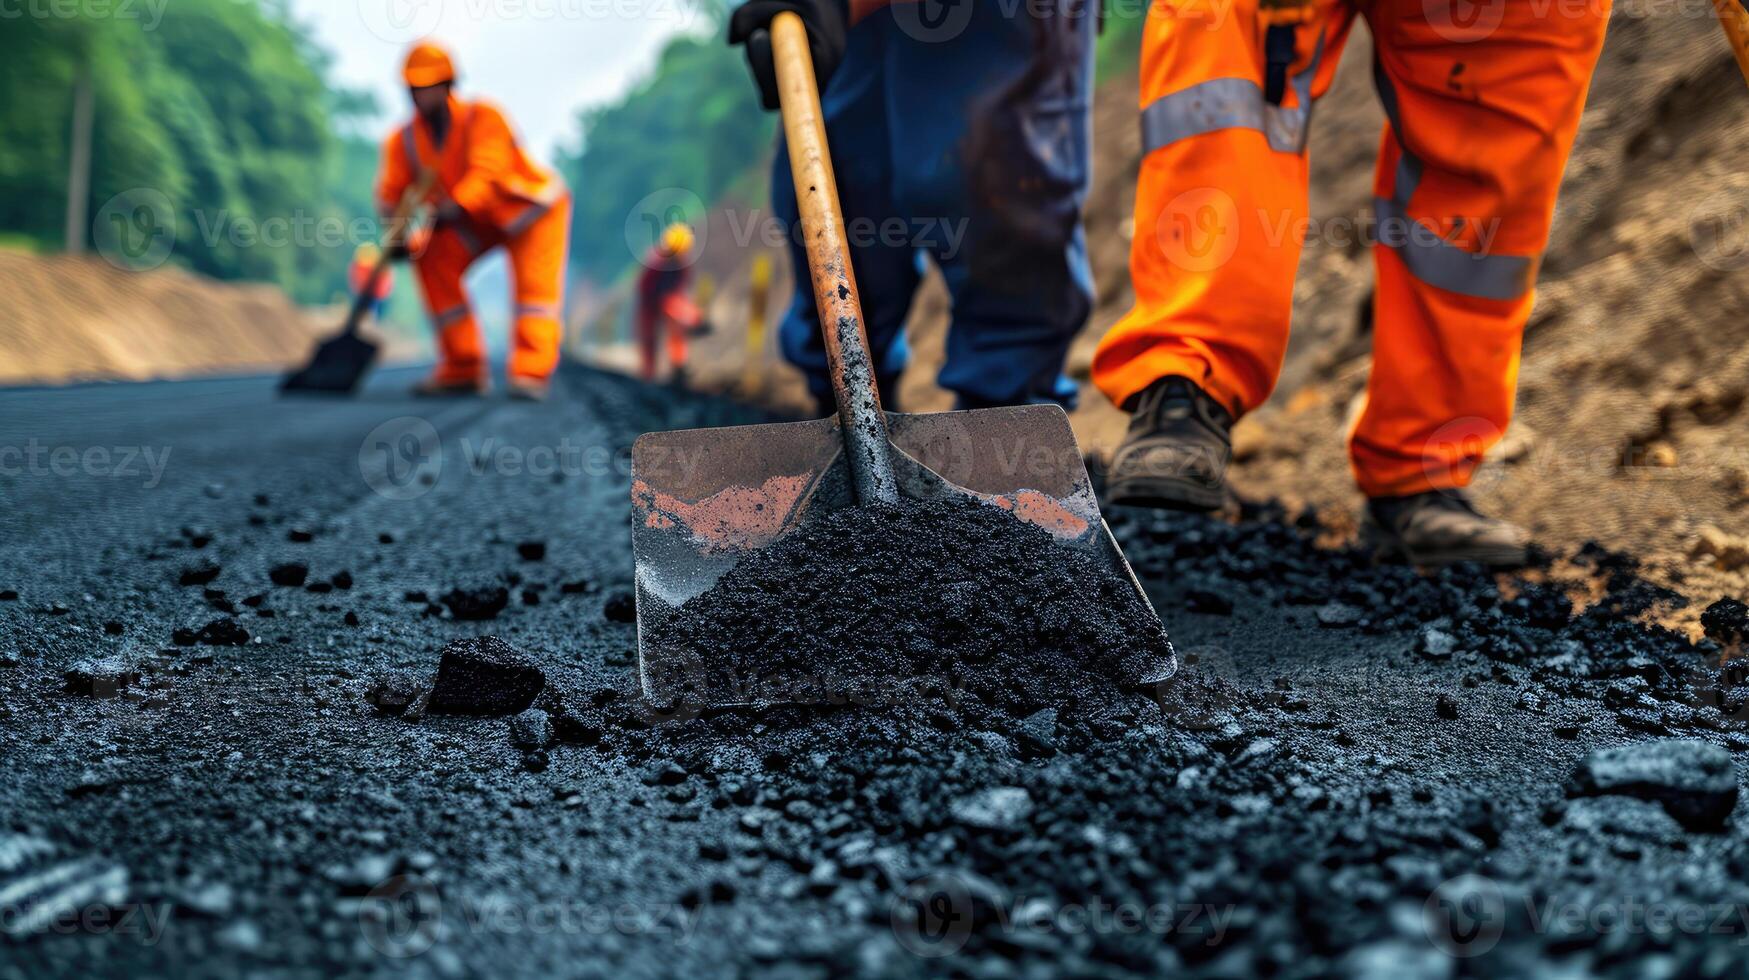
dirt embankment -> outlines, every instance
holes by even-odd
[[[1749,564],[1749,412],[1749,258],[1742,217],[1749,212],[1749,179],[1737,164],[1749,149],[1749,110],[1735,66],[1708,11],[1617,10],[1565,182],[1526,343],[1517,420],[1475,483],[1484,506],[1526,524],[1548,545],[1565,548],[1591,538],[1648,557],[1656,577],[1702,599],[1745,591]],[[1314,507],[1339,530],[1351,526],[1360,501],[1348,472],[1343,440],[1370,368],[1370,326],[1358,314],[1371,287],[1372,263],[1366,245],[1313,234],[1305,248],[1295,296],[1294,338],[1277,395],[1238,427],[1235,482],[1242,492]],[[1096,105],[1096,185],[1089,200],[1086,223],[1098,288],[1097,310],[1071,356],[1070,373],[1084,382],[1093,346],[1133,300],[1127,266],[1135,176],[1140,157],[1134,77],[1109,80]],[[1311,216],[1319,228],[1369,219],[1374,162],[1383,118],[1371,81],[1369,38],[1358,29],[1332,91],[1317,107],[1313,126]],[[746,271],[756,248],[707,253],[703,266],[722,284],[711,311],[722,332],[697,348],[695,377],[719,388],[739,381],[745,362]],[[932,280],[916,303],[911,328],[916,355],[902,389],[907,409],[945,409],[951,400],[934,385],[949,311],[945,292]],[[1122,436],[1127,419],[1089,387],[1073,422],[1086,450],[1107,453]],[[781,404],[802,405],[800,381],[788,367],[772,366],[765,394]],[[773,290],[774,319],[789,294],[782,284]]]
[[[339,316],[301,309],[270,285],[221,283],[171,267],[145,272],[123,271],[98,258],[42,257],[0,250],[0,294],[5,296],[5,311],[0,316],[0,385],[61,383],[75,380],[164,378],[216,372],[277,369],[306,358],[315,338],[334,329]]]

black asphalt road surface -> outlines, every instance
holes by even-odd
[[[1187,663],[1177,680],[1150,692],[1082,685],[1057,701],[933,692],[887,704],[670,717],[636,696],[626,458],[640,431],[760,420],[752,410],[569,368],[549,404],[405,399],[410,373],[381,372],[355,401],[277,400],[268,377],[0,393],[0,976],[835,976],[1253,975],[1418,977],[1531,975],[1743,976],[1749,959],[1749,822],[1738,803],[1749,689],[1710,668],[1722,651],[1642,624],[1644,611],[1675,599],[1635,579],[1632,559],[1595,547],[1519,578],[1462,568],[1430,577],[1315,544],[1316,517],[1251,506],[1237,524],[1139,512],[1108,515]],[[489,635],[504,642],[452,645],[444,670],[490,677],[434,698],[428,690],[447,645]]]

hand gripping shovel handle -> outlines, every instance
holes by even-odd
[[[344,327],[344,334],[356,334],[362,322],[365,310],[370,306],[379,282],[391,263],[391,250],[406,239],[413,212],[420,204],[436,183],[437,176],[434,170],[424,169],[405,192],[391,216],[381,240],[381,253],[365,282],[354,297]]]
[[[830,158],[818,90],[804,24],[798,15],[786,11],[773,18],[770,31],[782,116],[812,282],[852,480],[859,504],[898,503],[899,495],[889,451],[888,434],[876,384]]]

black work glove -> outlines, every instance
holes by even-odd
[[[404,240],[388,246],[384,251],[389,261],[394,262],[408,261],[412,256],[412,251],[410,247]]]
[[[806,28],[817,81],[822,90],[843,59],[847,43],[849,20],[847,0],[748,0],[730,17],[728,40],[731,45],[743,44],[751,73],[760,91],[763,109],[774,110],[780,107],[769,26],[778,13],[792,11],[800,16]]]

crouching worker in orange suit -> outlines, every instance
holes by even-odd
[[[673,380],[683,381],[685,376],[688,336],[702,329],[703,315],[689,293],[695,236],[690,226],[678,223],[668,227],[643,260],[644,268],[638,280],[637,338],[639,346],[641,373],[644,380],[653,381],[657,374],[658,334],[665,335],[668,361]]]
[[[1464,493],[1472,472],[1509,423],[1539,260],[1608,19],[1608,2],[1559,5],[1508,2],[1475,6],[1473,17],[1453,18],[1454,5],[1413,0],[1156,0],[1145,24],[1141,86],[1144,144],[1130,257],[1136,305],[1104,338],[1093,362],[1092,378],[1114,403],[1133,413],[1131,427],[1110,466],[1108,488],[1112,502],[1210,510],[1224,502],[1233,423],[1268,399],[1283,363],[1308,198],[1307,130],[1317,100],[1328,90],[1355,15],[1365,15],[1375,44],[1374,78],[1386,115],[1375,178],[1374,360],[1364,408],[1349,436],[1351,468],[1368,502],[1363,531],[1380,552],[1429,566],[1467,560],[1510,566],[1526,561],[1528,535],[1515,525],[1479,514]]]
[[[519,146],[503,113],[490,103],[458,99],[454,91],[456,73],[448,52],[433,43],[422,43],[409,52],[403,73],[415,110],[414,118],[384,141],[377,197],[384,214],[389,213],[418,175],[429,168],[438,177],[429,201],[436,215],[429,234],[408,246],[436,333],[439,358],[435,372],[415,388],[417,394],[435,396],[481,394],[488,388],[485,346],[463,284],[463,274],[476,259],[497,246],[506,248],[512,269],[514,324],[508,371],[511,397],[535,400],[545,398],[559,357],[563,282],[571,209],[570,196],[558,176],[531,159]]]

